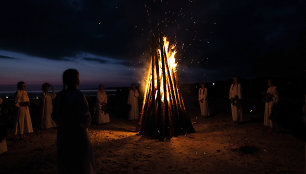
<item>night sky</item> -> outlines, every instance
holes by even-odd
[[[68,68],[75,68],[79,70],[82,84],[93,85],[103,83],[107,86],[123,86],[128,85],[132,82],[141,83],[144,78],[144,73],[149,57],[149,48],[153,33],[158,26],[172,43],[176,43],[178,52],[177,59],[179,64],[178,71],[183,83],[194,83],[202,81],[225,80],[235,75],[244,78],[267,77],[280,77],[297,76],[305,71],[306,39],[306,3],[302,0],[204,0],[130,0],[19,0],[2,0],[0,4],[0,85],[12,85],[21,80],[29,84],[40,84],[46,81],[55,84],[60,84],[63,71]]]

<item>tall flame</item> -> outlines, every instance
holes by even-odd
[[[152,52],[150,64],[147,73],[145,84],[144,101],[143,99],[142,111],[138,123],[141,127],[140,134],[158,138],[162,140],[165,138],[169,139],[173,136],[181,134],[185,134],[188,132],[194,132],[190,119],[186,113],[186,111],[183,100],[178,88],[177,63],[175,58],[177,51],[176,53],[175,45],[170,45],[170,44],[166,37],[159,38],[158,42],[152,42]]]
[[[165,99],[164,94],[166,91],[166,101],[170,106],[171,104],[171,100],[173,100],[176,105],[185,111],[185,107],[182,99],[179,93],[177,86],[178,81],[177,80],[177,73],[176,75],[177,69],[177,63],[175,57],[175,56],[177,52],[175,49],[175,45],[170,46],[169,42],[166,37],[163,37],[163,52],[161,49],[157,49],[157,54],[158,67],[156,67],[156,63],[152,64],[152,56],[151,59],[150,67],[154,66],[153,67],[154,73],[154,85],[152,83],[152,70],[153,69],[149,68],[145,83],[146,83],[145,88],[144,99],[142,109],[143,112],[144,110],[145,105],[147,101],[147,100],[151,100],[149,94],[150,93],[154,92],[155,100],[157,99],[158,92],[160,92],[160,95],[162,103],[165,103]],[[164,59],[165,63],[164,67],[162,64],[162,59]],[[154,90],[151,89],[152,85],[154,86]],[[158,83],[157,85],[158,81],[157,79],[159,79],[159,85]],[[166,83],[166,85],[164,85],[164,80]],[[165,72],[165,75],[163,75],[163,72]],[[164,55],[161,54],[164,53]],[[163,79],[166,78],[166,80]]]

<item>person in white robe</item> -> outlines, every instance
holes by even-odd
[[[233,121],[239,123],[237,122],[241,122],[243,119],[243,113],[241,103],[242,96],[241,91],[241,85],[238,81],[237,77],[234,77],[233,80],[233,82],[230,87],[229,94],[229,99],[231,103],[231,107],[232,117]]]
[[[278,103],[279,99],[278,90],[277,92],[277,87],[273,84],[271,80],[268,80],[268,88],[266,93],[265,104],[264,121],[264,125],[268,127],[273,128],[273,124],[271,119],[270,117],[273,110],[273,107]]]
[[[200,106],[201,114],[202,117],[206,117],[209,116],[208,104],[207,97],[207,88],[205,87],[205,83],[201,83],[201,87],[199,89],[198,94],[198,98]]]
[[[17,117],[15,127],[15,135],[20,135],[20,138],[23,138],[23,134],[26,133],[33,133],[32,123],[29,110],[30,101],[27,93],[25,89],[26,87],[25,83],[21,81],[22,82],[18,82],[17,87],[18,89],[15,96],[15,105],[18,109],[17,113]]]
[[[53,100],[56,96],[53,86],[52,89],[52,93],[49,93],[49,87],[52,86],[48,83],[44,83],[42,86],[42,112],[41,123],[41,127],[42,129],[46,129],[54,127],[56,127],[56,125],[54,121],[52,120],[51,115],[53,111],[53,104],[52,102]]]
[[[88,128],[90,124],[91,120],[88,103],[85,96],[83,94],[78,88],[80,83],[80,79],[78,71],[74,69],[69,69],[64,72],[63,77],[63,84],[64,86],[62,91],[58,93],[54,101],[54,109],[52,115],[53,120],[57,123],[57,173],[62,174],[75,174],[73,173],[82,174],[92,174],[96,173],[94,159],[91,145],[88,134]]]
[[[137,89],[135,84],[132,84],[130,91],[129,89],[128,103],[130,106],[129,116],[129,120],[137,120],[139,117],[139,112],[138,103],[139,93]]]
[[[107,94],[104,90],[104,86],[103,85],[99,85],[99,91],[97,92],[96,101],[96,122],[99,124],[108,123],[110,122],[109,113],[106,112],[105,109],[104,109],[107,104]]]
[[[7,152],[8,151],[7,146],[5,134],[6,131],[4,129],[3,131],[1,127],[3,123],[0,122],[0,132],[1,130],[0,135],[0,155]],[[1,106],[3,101],[1,97],[0,98],[0,121],[2,120],[1,118],[2,114],[1,109],[2,109]]]

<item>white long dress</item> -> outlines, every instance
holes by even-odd
[[[128,99],[128,104],[129,104],[131,108],[130,109],[129,116],[129,120],[136,120],[140,117],[139,116],[138,101],[139,93],[137,89],[136,90],[130,89]]]
[[[237,104],[239,105],[233,105],[233,103],[231,103],[232,118],[234,122],[238,122],[243,120],[243,114],[241,105]],[[230,100],[234,98],[238,98],[240,100],[242,99],[241,90],[241,86],[238,82],[238,84],[232,84],[230,88],[229,94],[229,98]]]
[[[105,91],[102,92],[100,91],[97,92],[96,103],[96,115],[97,123],[99,124],[106,123],[110,122],[109,113],[106,113],[104,110],[103,112],[102,106],[103,104],[107,104],[107,95]]]
[[[29,110],[29,106],[22,106],[22,104],[20,103],[26,102],[30,102],[27,92],[24,90],[17,90],[15,100],[16,107],[18,108],[16,123],[15,128],[15,135],[19,134],[18,133],[22,135],[22,134],[27,133],[33,133],[33,131],[31,119]]]
[[[53,110],[53,106],[52,101],[56,96],[56,94],[54,92],[50,94],[51,93],[47,93],[43,92],[42,95],[43,108],[42,109],[41,126],[42,129],[46,129],[54,127],[56,127],[56,123],[52,120],[51,115]]]
[[[271,97],[271,101],[266,101],[265,104],[264,122],[264,125],[268,127],[272,128],[273,126],[272,122],[269,117],[270,117],[270,114],[271,116],[273,106],[279,101],[279,98],[277,88],[276,86],[272,86],[267,89],[267,95],[270,95]]]
[[[199,104],[200,104],[201,116],[205,117],[208,116],[209,116],[208,106],[207,97],[207,88],[199,88],[198,96]]]

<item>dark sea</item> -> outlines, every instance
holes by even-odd
[[[3,90],[1,91],[0,92],[0,97],[3,99],[9,100],[12,99],[13,101],[16,91],[7,90]],[[27,90],[28,95],[30,99],[40,99],[42,91],[40,90]],[[95,89],[81,89],[81,93],[82,91],[84,95],[88,97],[95,96],[96,96],[97,90]],[[121,90],[121,88],[107,88],[109,89],[105,89],[105,93],[106,92],[108,96],[112,96],[115,95],[118,90]],[[56,93],[61,91],[59,90],[55,90]]]

